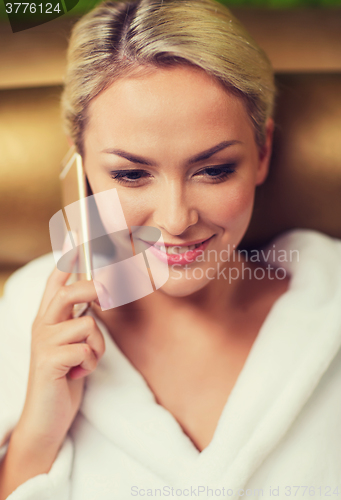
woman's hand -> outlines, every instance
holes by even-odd
[[[105,341],[92,316],[72,318],[73,304],[96,301],[97,295],[93,281],[80,281],[66,286],[70,274],[55,269],[49,277],[39,310],[32,329],[31,354],[26,398],[20,419],[12,433],[5,458],[0,465],[0,500],[4,500],[20,485],[32,477],[49,472],[61,446],[80,406],[84,387],[84,377],[95,369],[99,360],[105,351]]]
[[[79,281],[70,285],[65,285],[70,275],[56,268],[49,277],[40,307],[32,329],[31,356],[26,399],[21,417],[14,431],[34,446],[52,448],[57,451],[63,442],[80,406],[83,393],[85,377],[94,370],[105,349],[104,339],[94,319],[90,315],[72,319],[73,304],[96,301],[97,295],[93,281]]]

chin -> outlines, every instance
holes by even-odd
[[[212,281],[204,277],[201,279],[195,279],[192,277],[187,278],[184,276],[180,278],[171,274],[168,280],[159,290],[163,293],[169,296],[176,297],[186,297],[191,295],[201,290]]]

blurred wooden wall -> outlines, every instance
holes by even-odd
[[[278,124],[276,133],[271,175],[265,186],[258,190],[254,217],[245,240],[246,244],[261,244],[282,231],[294,227],[311,227],[341,239],[341,9],[321,10],[317,9],[284,11],[234,8],[233,11],[268,54],[275,68],[279,89],[279,97],[276,115]],[[48,226],[49,219],[61,206],[58,177],[60,161],[68,148],[61,126],[59,105],[68,36],[73,20],[60,18],[41,26],[13,34],[7,24],[0,25],[0,157],[0,295],[4,280],[17,268],[36,257],[51,251]]]

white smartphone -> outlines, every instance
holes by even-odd
[[[92,280],[92,259],[90,243],[90,236],[89,217],[86,199],[90,194],[88,184],[82,163],[82,158],[76,151],[74,147],[72,147],[62,161],[61,166],[60,178],[62,190],[62,197],[63,207],[66,207],[72,204],[72,212],[74,216],[72,222],[72,227],[69,226],[68,218],[63,208],[64,219],[72,241],[72,245],[78,249],[77,261],[73,270],[72,274],[68,283],[83,279]],[[74,306],[73,316],[78,317],[84,314],[90,305],[85,303],[83,304],[78,304]]]

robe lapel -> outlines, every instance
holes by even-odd
[[[286,433],[312,393],[340,347],[341,298],[340,275],[340,255],[331,239],[309,231],[296,231],[274,241],[277,250],[299,249],[299,262],[280,262],[272,260],[272,264],[285,268],[292,276],[289,290],[274,305],[262,327],[221,415],[211,444],[200,454],[170,412],[157,403],[152,392],[142,376],[117,347],[103,324],[95,317],[106,341],[106,351],[95,371],[87,377],[81,412],[91,423],[115,445],[146,466],[168,484],[179,485],[224,484],[235,490],[243,486]]]
[[[153,394],[142,376],[120,350],[114,342],[103,323],[96,317],[98,325],[104,335],[106,350],[97,367],[86,379],[86,388],[81,408],[83,415],[103,434],[115,445],[144,465],[161,478],[168,484],[173,482],[183,471],[188,469],[198,456],[198,452],[170,412],[157,403]]]
[[[225,485],[236,491],[243,486],[284,436],[306,403],[341,347],[341,277],[340,266],[341,248],[337,249],[331,239],[309,231],[300,231],[281,238],[275,242],[278,250],[298,249],[300,261],[283,263],[276,261],[271,263],[284,267],[292,277],[289,290],[274,305],[262,327],[228,400],[211,443],[201,454],[191,472],[186,479],[186,484],[215,484],[219,487]]]

